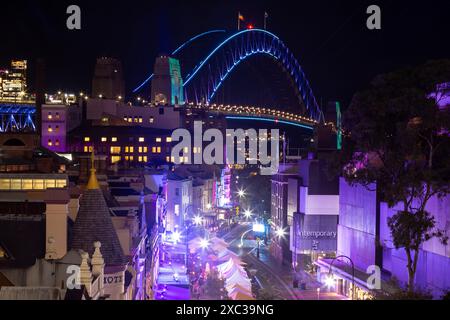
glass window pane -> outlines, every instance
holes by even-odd
[[[11,189],[14,190],[20,190],[21,188],[21,179],[11,179]]]
[[[32,181],[33,183],[32,179],[25,179],[23,180],[22,181],[22,189],[29,190],[33,189]]]
[[[10,179],[0,179],[0,190],[9,190],[10,188],[11,183]]]
[[[45,182],[45,187],[46,189],[51,188],[55,188],[56,184],[55,186],[55,180],[53,179],[46,179]]]
[[[33,189],[41,190],[44,189],[44,180],[42,179],[36,179],[34,180],[33,181]]]

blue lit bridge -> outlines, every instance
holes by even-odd
[[[308,119],[313,123],[323,122],[323,114],[317,102],[307,79],[298,61],[279,37],[267,30],[255,29],[246,29],[230,35],[223,30],[214,30],[200,34],[190,39],[172,52],[172,56],[178,58],[182,57],[183,50],[194,42],[212,35],[226,36],[188,73],[183,80],[184,93],[188,103],[210,109],[216,94],[226,80],[239,66],[242,62],[255,56],[264,55],[270,57],[285,73],[293,85],[293,89],[297,99],[297,106],[283,106],[283,108],[276,108],[289,111],[291,120],[295,122],[306,123]],[[257,108],[262,113],[266,113],[270,119],[275,119],[277,112],[273,113],[271,109],[263,108]],[[154,75],[150,75],[146,80],[133,91],[135,93],[141,90],[144,86]],[[218,111],[225,113],[233,110],[222,108]],[[260,115],[249,111],[248,116]],[[243,114],[246,108],[241,108]]]

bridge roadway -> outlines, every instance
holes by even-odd
[[[245,106],[214,104],[205,105],[189,103],[187,106],[193,109],[202,109],[208,112],[216,114],[223,114],[227,115],[229,119],[240,119],[244,120],[248,117],[248,120],[262,120],[271,121],[276,123],[278,122],[290,125],[299,126],[309,129],[313,129],[319,122],[313,119],[291,112],[279,110],[272,108]]]

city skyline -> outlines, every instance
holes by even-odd
[[[295,6],[278,1],[180,2],[41,2],[20,0],[7,3],[0,17],[5,45],[0,54],[0,300],[176,300],[171,304],[160,304],[168,314],[212,316],[220,311],[210,306],[218,299],[229,314],[276,316],[285,312],[283,300],[450,300],[450,281],[450,67],[448,3],[437,1],[424,7],[405,0],[351,3],[346,1],[299,3]]]
[[[231,32],[236,31],[236,15],[238,11],[245,15],[244,29],[249,24],[263,29],[264,12],[268,12],[267,28],[282,38],[297,58],[307,74],[318,99],[324,104],[329,100],[341,100],[345,109],[354,92],[367,86],[375,75],[394,69],[425,62],[426,60],[444,58],[449,55],[449,45],[436,30],[445,30],[447,23],[445,18],[446,4],[442,1],[436,1],[433,6],[423,6],[405,1],[383,4],[383,26],[381,30],[367,30],[366,23],[366,2],[329,2],[309,3],[293,6],[288,4],[280,5],[271,1],[221,4],[206,4],[202,2],[178,3],[170,8],[158,3],[145,4],[141,2],[122,8],[123,4],[111,5],[106,2],[79,2],[82,13],[81,30],[70,31],[65,27],[67,2],[61,1],[56,4],[20,1],[14,4],[6,4],[12,11],[20,9],[23,20],[11,19],[11,15],[3,16],[2,23],[11,27],[14,32],[7,33],[4,39],[5,43],[11,43],[12,37],[17,36],[25,40],[1,50],[0,65],[7,66],[10,59],[17,58],[29,59],[30,69],[29,77],[33,85],[35,59],[39,57],[46,61],[47,84],[48,91],[89,91],[96,58],[103,56],[111,56],[120,59],[123,65],[127,96],[132,96],[131,91],[147,77],[153,66],[154,58],[163,52],[168,53],[194,35],[213,29],[221,29]],[[233,79],[238,83],[248,83],[248,78],[243,71]],[[238,84],[231,89],[231,96],[242,95]],[[207,50],[202,49],[195,60],[200,61]],[[256,91],[259,83],[249,87],[251,91]],[[182,28],[187,22],[190,28]],[[427,41],[430,45],[420,46]],[[320,76],[325,72],[327,77]]]

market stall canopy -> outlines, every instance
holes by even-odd
[[[230,296],[231,299],[236,300],[254,300],[256,299],[252,296],[245,293],[239,292],[241,291],[237,291],[231,295]]]

